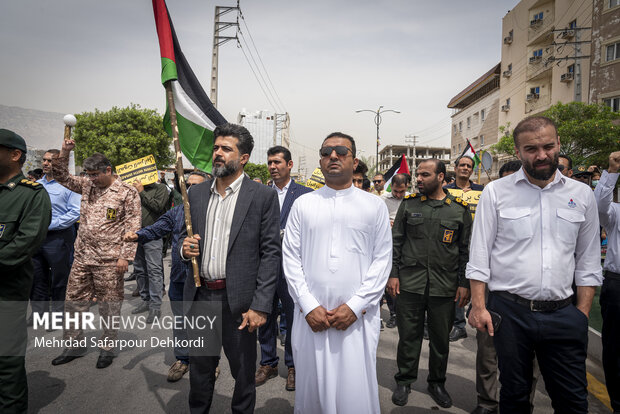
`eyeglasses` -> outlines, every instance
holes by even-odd
[[[373,180],[373,183],[379,183],[383,182],[383,180]]]
[[[319,153],[321,157],[326,157],[331,155],[334,150],[338,156],[346,156],[348,153],[348,151],[352,151],[351,149],[345,146],[325,146],[320,148]]]
[[[363,179],[353,179],[353,181],[352,179],[353,183],[357,183],[359,184],[363,183]]]

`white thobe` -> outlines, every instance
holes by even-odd
[[[292,348],[296,371],[295,413],[380,413],[376,372],[376,356],[380,327],[380,302],[392,265],[392,241],[387,208],[382,199],[354,187],[337,191],[325,186],[318,190],[301,196],[292,206],[283,243],[283,266],[290,293],[295,303],[295,312],[292,333]],[[347,303],[358,319],[344,331],[331,328],[322,332],[313,332],[305,319],[306,315],[319,306],[332,310],[343,304]]]

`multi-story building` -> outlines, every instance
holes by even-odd
[[[237,123],[247,128],[251,134],[254,140],[254,147],[249,162],[257,164],[267,164],[267,150],[271,147],[277,145],[281,145],[287,148],[290,146],[289,131],[289,118],[288,114],[277,114],[266,110],[250,113],[243,109],[238,115]]]
[[[498,124],[500,88],[500,64],[497,64],[462,91],[450,100],[447,107],[453,110],[452,118],[450,159],[454,160],[462,154],[469,140],[477,153],[487,148],[498,141]],[[490,173],[496,172],[498,163],[494,160]]]
[[[386,145],[379,153],[379,171],[385,172],[394,165],[394,164],[404,153],[411,172],[415,169],[413,167],[426,159],[433,158],[443,160],[447,167],[450,165],[450,149],[445,147],[419,146],[395,145]],[[414,163],[414,152],[415,153],[415,165]]]
[[[500,83],[500,105],[499,126],[505,126],[509,124],[513,127],[523,118],[543,112],[555,103],[577,101],[589,102],[590,69],[592,10],[592,1],[582,0],[523,0],[505,15],[502,22],[502,46],[501,59],[502,75]]]
[[[590,89],[589,102],[603,103],[609,106],[615,111],[620,111],[620,0],[594,0],[594,4],[592,20],[592,52],[590,78]]]

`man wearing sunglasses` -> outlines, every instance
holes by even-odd
[[[378,174],[374,176],[373,181],[373,194],[379,195],[380,196],[384,194],[385,190],[384,191],[385,180],[383,174]]]
[[[325,186],[311,193],[305,194],[294,203],[290,212],[283,244],[284,271],[295,306],[292,343],[297,382],[295,404],[296,411],[309,413],[380,412],[376,371],[376,351],[379,339],[380,319],[380,302],[391,266],[392,247],[388,211],[384,202],[379,198],[359,190],[352,185],[353,172],[358,165],[354,138],[337,131],[329,135],[324,141],[320,150],[320,166],[325,178]]]

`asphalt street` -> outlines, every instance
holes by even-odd
[[[63,351],[57,348],[34,348],[32,340],[27,353],[26,367],[28,372],[29,392],[29,413],[113,413],[122,412],[145,413],[189,413],[187,401],[189,385],[188,373],[178,382],[170,383],[166,380],[168,369],[175,360],[172,348],[136,348],[121,351],[110,367],[100,370],[95,368],[99,350],[92,348],[86,356],[60,366],[51,366],[51,360]],[[455,404],[449,409],[443,409],[437,406],[426,391],[426,381],[428,361],[428,341],[424,341],[418,381],[413,385],[408,405],[404,407],[396,407],[391,401],[396,363],[397,329],[386,329],[382,332],[377,357],[377,371],[381,408],[383,413],[429,413],[433,412],[468,413],[476,406],[475,375],[475,357],[476,343],[474,330],[468,326],[468,337],[451,344],[446,387]],[[283,349],[278,342],[280,359],[279,376],[257,388],[256,413],[293,413],[294,392],[285,391],[286,368],[283,362]],[[221,373],[216,384],[212,408],[212,413],[229,413],[234,384],[224,355],[220,363]],[[539,380],[535,401],[535,413],[553,413],[550,402],[544,387],[544,381]],[[139,304],[141,299],[130,296],[137,283],[133,281],[125,283],[125,300],[121,314],[128,315]],[[155,334],[150,331],[120,330],[119,339],[148,339]],[[590,393],[590,413],[609,413],[609,409]],[[603,382],[602,370],[598,362],[588,360],[588,372],[599,381]],[[29,329],[29,335],[48,338],[61,337],[61,331],[45,333]],[[162,308],[163,315],[171,315],[169,303],[166,295]],[[168,281],[169,257],[164,262]],[[389,313],[384,305],[383,316],[386,321]],[[98,336],[100,332],[89,332],[90,336]],[[165,337],[168,332],[161,332],[160,336]]]

